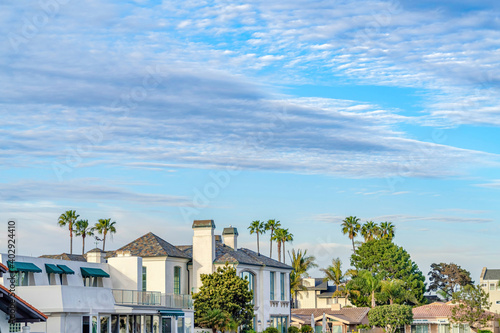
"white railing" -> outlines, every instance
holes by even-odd
[[[191,295],[183,294],[162,294],[162,306],[164,306],[172,308],[189,309],[193,308],[193,304]]]
[[[162,294],[161,292],[151,291],[124,290],[118,289],[114,289],[112,290],[116,305],[117,304],[130,305],[143,305],[162,306],[170,308],[185,309],[189,309],[193,308],[193,304],[191,295],[177,294]]]

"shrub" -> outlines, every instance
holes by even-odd
[[[489,330],[478,330],[478,333],[493,333]]]
[[[312,327],[308,325],[303,325],[300,330],[301,333],[312,333],[313,331]]]
[[[298,328],[294,326],[290,326],[287,331],[289,332],[287,333],[299,333],[299,329]]]
[[[266,328],[263,332],[264,333],[279,333],[277,328],[271,327]]]

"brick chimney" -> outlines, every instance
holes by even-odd
[[[234,249],[235,250],[237,250],[237,241],[238,233],[237,228],[230,226],[231,227],[224,228],[222,233],[224,244]]]

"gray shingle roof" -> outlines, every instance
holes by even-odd
[[[43,255],[39,257],[41,258],[58,259],[62,260],[75,261],[86,261],[86,259],[84,255],[78,255],[74,254],[62,253],[63,254],[53,255]]]
[[[259,255],[255,252],[251,250],[244,248],[237,249],[236,251],[230,247],[225,245],[221,243],[216,243],[216,257],[213,263],[236,263],[243,264],[260,266],[264,266],[287,269],[292,270],[292,267],[263,255]],[[192,248],[191,244],[186,246],[177,246],[178,249],[182,251],[192,259]]]
[[[122,247],[115,251],[115,256],[117,251],[130,251],[131,256],[147,257],[166,256],[184,258],[190,258],[190,256],[186,254],[178,248],[152,233],[151,232],[143,236]]]
[[[496,281],[500,280],[500,269],[486,269],[486,271],[484,275],[483,280],[496,280]]]

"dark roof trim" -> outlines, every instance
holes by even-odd
[[[192,226],[192,228],[212,228],[214,229],[216,227],[214,221],[215,220],[194,220]]]
[[[238,228],[232,227],[228,227],[223,229],[222,235],[239,235],[237,229]]]

